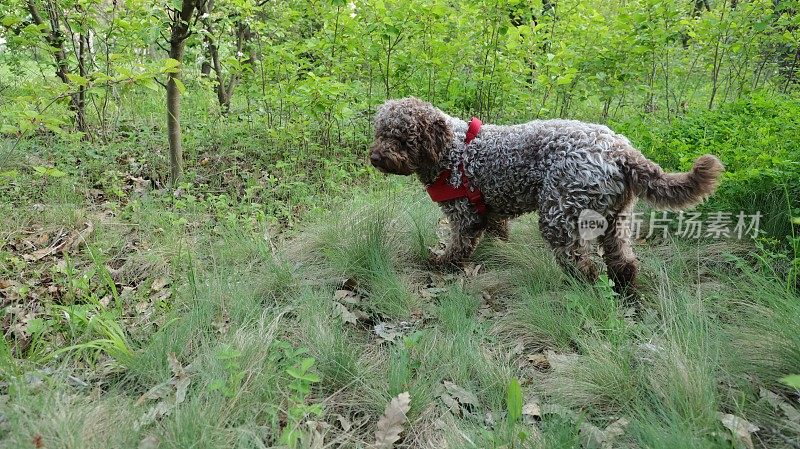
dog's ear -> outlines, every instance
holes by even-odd
[[[431,104],[412,98],[408,110],[412,117],[413,129],[410,133],[417,154],[418,164],[434,165],[438,163],[446,152],[447,147],[452,139],[452,132],[444,115]]]
[[[452,132],[446,121],[445,117],[437,113],[429,117],[433,119],[425,128],[423,132],[426,142],[424,148],[427,158],[433,164],[437,164],[446,152],[447,147],[452,139]]]

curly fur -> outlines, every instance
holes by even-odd
[[[693,206],[703,201],[715,191],[723,166],[713,155],[700,156],[688,173],[666,173],[655,163],[647,159],[623,136],[615,133],[605,126],[570,120],[538,120],[511,126],[484,125],[475,139],[468,145],[464,144],[468,123],[448,115],[428,103],[412,97],[387,101],[378,111],[375,118],[375,140],[371,147],[370,162],[382,172],[405,175],[416,174],[424,184],[429,184],[445,169],[453,170],[451,184],[458,186],[460,182],[457,166],[463,161],[467,177],[482,191],[489,210],[487,215],[478,215],[466,198],[439,204],[452,226],[451,239],[444,254],[433,261],[440,264],[460,264],[470,256],[484,230],[506,239],[508,234],[508,219],[529,212],[538,212],[541,233],[565,268],[593,281],[599,273],[589,255],[589,243],[581,239],[578,230],[578,217],[582,210],[590,209],[604,216],[610,226],[600,238],[609,275],[620,291],[632,291],[637,271],[637,262],[629,241],[617,228],[624,225],[619,215],[630,211],[637,197],[643,198],[656,207],[676,210]]]

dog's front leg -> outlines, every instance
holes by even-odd
[[[447,214],[450,223],[451,231],[450,239],[443,254],[439,256],[435,255],[431,255],[431,261],[433,265],[441,267],[454,266],[459,267],[469,259],[478,243],[482,234],[486,227],[486,219],[473,213],[466,217],[462,214]]]

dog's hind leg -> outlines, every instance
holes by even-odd
[[[615,285],[615,290],[624,297],[632,297],[636,295],[636,277],[638,270],[638,261],[632,249],[629,235],[623,227],[628,225],[617,217],[615,217],[609,221],[609,226],[606,232],[601,238],[603,250],[603,257],[608,269],[608,275]]]

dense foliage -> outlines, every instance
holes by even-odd
[[[579,116],[601,120],[637,112],[653,113],[668,119],[697,107],[709,108],[756,91],[787,94],[796,88],[799,32],[796,1],[705,1],[607,0],[589,3],[574,1],[482,1],[465,3],[437,0],[346,2],[342,0],[320,1],[186,0],[194,5],[182,68],[189,92],[214,91],[219,105],[206,104],[211,114],[225,111],[269,129],[269,146],[330,148],[357,145],[368,137],[371,109],[387,97],[421,96],[456,114],[476,114],[488,121],[506,121],[549,116]],[[181,2],[69,0],[9,0],[0,7],[5,45],[2,57],[11,73],[2,76],[8,92],[2,106],[6,135],[27,130],[32,126],[69,127],[70,120],[47,104],[60,95],[84,95],[87,134],[107,139],[114,135],[120,115],[130,113],[135,104],[121,100],[131,89],[160,94],[161,73],[173,71],[177,63],[167,61],[172,19],[181,9]]]

